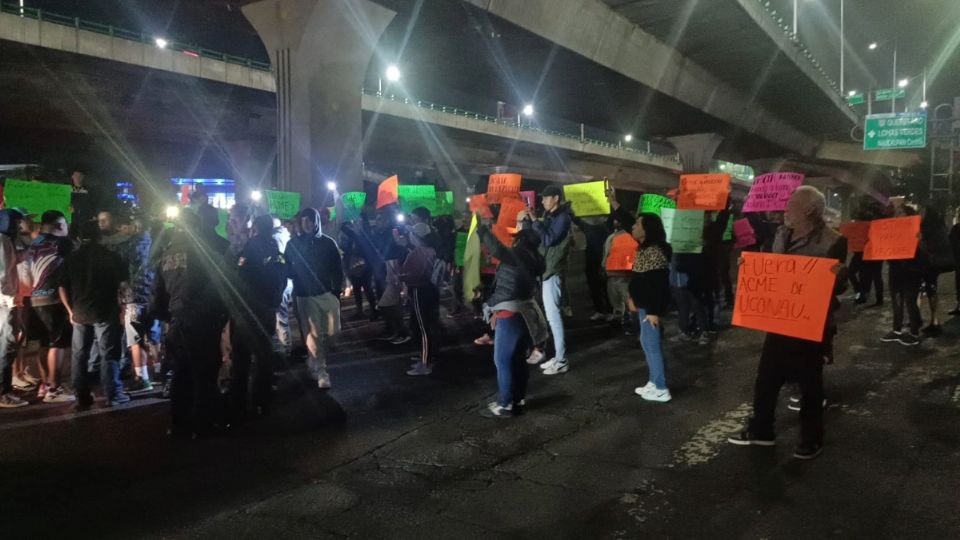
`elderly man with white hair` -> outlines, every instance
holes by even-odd
[[[823,437],[823,401],[824,397],[822,373],[824,364],[832,362],[832,344],[837,326],[831,313],[839,306],[836,296],[842,293],[847,281],[843,275],[838,275],[830,310],[821,342],[816,342],[775,334],[767,334],[763,346],[755,384],[753,413],[746,430],[729,437],[729,442],[738,445],[774,446],[775,442],[774,424],[776,403],[781,386],[789,381],[798,383],[801,392],[800,411],[802,439],[794,454],[797,459],[814,459],[822,453]],[[784,224],[777,232],[772,249],[774,253],[836,259],[839,263],[833,267],[834,273],[843,274],[846,270],[842,263],[847,258],[847,243],[845,238],[825,225],[823,217],[826,200],[821,192],[812,186],[801,186],[791,195],[784,217]]]

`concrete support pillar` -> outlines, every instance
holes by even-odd
[[[678,151],[683,168],[684,173],[704,173],[708,172],[713,161],[715,152],[723,140],[723,136],[713,133],[704,133],[672,137],[668,139]]]
[[[272,59],[273,71],[277,81],[277,182],[280,189],[301,192],[304,205],[320,205],[327,181],[336,181],[341,191],[362,190],[362,127],[361,90],[366,71],[380,36],[396,13],[368,0],[261,0],[242,7],[243,12],[261,37]]]

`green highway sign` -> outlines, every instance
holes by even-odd
[[[847,101],[849,105],[858,105],[864,103],[864,94],[855,94],[846,97]]]
[[[905,88],[886,88],[882,89],[879,89],[874,92],[874,101],[880,102],[881,101],[888,101],[894,99],[898,99],[905,98],[906,94]]]
[[[927,117],[925,112],[906,112],[896,113],[868,115],[865,120],[864,135],[864,150],[913,149],[926,148],[927,124]]]

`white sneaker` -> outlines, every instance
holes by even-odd
[[[50,390],[48,386],[44,383],[40,383],[38,387],[37,393],[37,397],[42,400],[46,398],[47,395]]]
[[[617,320],[619,318],[618,315],[611,313],[604,315],[605,322],[613,322]]]
[[[539,366],[541,370],[545,370],[550,368],[556,365],[557,361],[556,358],[552,358],[547,361],[539,365]]]
[[[407,375],[412,376],[429,376],[432,372],[432,365],[420,363],[416,366],[406,372]]]
[[[605,318],[605,315],[598,312],[596,312],[588,319],[592,321],[597,321],[602,319]]]
[[[76,401],[76,397],[61,386],[53,390],[48,391],[43,400],[44,403],[67,403]]]
[[[331,389],[331,382],[330,378],[328,374],[323,374],[318,377],[317,384],[319,389]]]
[[[672,397],[668,389],[657,389],[655,386],[652,390],[648,390],[638,393],[644,400],[658,402],[666,402],[671,401]]]
[[[553,360],[553,365],[543,370],[543,375],[553,375],[565,373],[568,371],[568,363],[565,359],[563,360]]]
[[[534,349],[531,353],[526,360],[526,363],[532,365],[539,364],[544,358],[544,353],[537,349]]]
[[[635,388],[635,394],[642,396],[646,392],[656,389],[655,383],[649,382],[644,386]]]

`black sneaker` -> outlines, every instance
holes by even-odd
[[[819,456],[823,451],[823,447],[821,444],[811,443],[805,443],[796,447],[793,457],[802,460],[812,460]]]
[[[787,407],[789,410],[799,412],[801,409],[799,399],[794,403],[793,398],[792,397],[790,402]],[[828,401],[825,397],[822,404],[824,409],[827,409],[829,405]]]
[[[880,342],[899,342],[902,334],[901,332],[892,331],[880,338]]]
[[[899,336],[899,341],[902,345],[909,346],[914,346],[919,345],[920,341],[919,337],[915,335],[908,333],[904,332]]]
[[[953,310],[949,311],[948,314],[952,316],[960,316],[960,306],[959,306]]]
[[[940,326],[932,324],[922,329],[922,334],[933,337],[938,336],[943,332]]]
[[[748,430],[746,430],[733,435],[732,435],[727,439],[729,443],[742,446],[756,445],[757,446],[767,446],[765,447],[775,446],[776,443],[774,438],[764,438],[758,437]]]
[[[125,404],[131,402],[131,397],[126,393],[122,392],[118,392],[112,397],[107,400],[107,407],[113,407]]]

